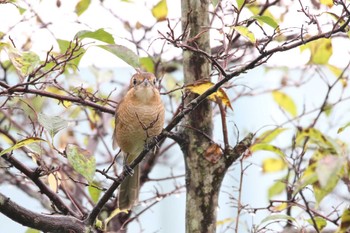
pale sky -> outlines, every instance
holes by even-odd
[[[103,28],[114,36],[116,43],[124,45],[134,49],[134,46],[124,38],[128,36],[123,29],[123,25],[107,10],[102,8],[99,1],[92,1],[90,8],[78,18],[73,9],[78,1],[62,0],[60,9],[56,7],[56,1],[49,0],[37,1],[29,1],[36,10],[44,22],[53,22],[48,28],[54,33],[55,37],[60,39],[71,40],[79,30],[95,30]],[[43,59],[48,50],[53,46],[58,46],[50,33],[45,29],[37,30],[34,18],[28,23],[20,23],[10,30],[9,34],[17,45],[25,43],[26,37],[30,36],[33,42],[31,50],[39,54]],[[156,21],[149,10],[157,3],[157,0],[148,1],[142,0],[137,0],[132,3],[128,3],[120,1],[105,1],[106,8],[113,9],[113,12],[121,18],[127,19],[132,25],[139,21],[146,25],[152,25]],[[125,63],[113,55],[99,48],[90,45],[88,51],[83,57],[80,64],[82,66],[88,66],[93,64],[99,67],[106,67],[127,66]],[[276,54],[269,61],[269,65],[288,65],[292,67],[296,67],[304,65],[308,60],[308,52],[301,54],[298,48],[287,52]],[[0,10],[0,32],[8,32],[10,27],[21,21],[22,16],[13,4],[2,4]],[[346,65],[347,60],[342,58],[349,56],[350,52],[350,40],[338,39],[333,45],[333,56],[329,62],[342,68]],[[180,1],[167,1],[169,11],[168,16],[174,26],[181,14],[181,8]],[[298,27],[307,20],[303,17],[292,15],[286,18],[281,28],[289,28]],[[163,32],[168,31],[166,22],[163,22],[154,29],[153,36],[158,37],[157,29]],[[212,44],[216,44],[214,43],[223,36],[211,29]],[[163,45],[163,41],[159,40],[155,40],[149,49],[158,49]],[[174,53],[177,55],[181,54],[181,50],[171,49],[170,53],[165,55],[165,59],[171,59]],[[297,4],[293,4],[289,9],[295,11],[301,7]],[[273,13],[277,16],[282,13],[276,7]],[[248,17],[249,13],[245,12],[241,17]],[[26,12],[23,16],[27,17],[32,13]],[[180,33],[180,24],[175,32]],[[2,40],[8,43],[8,37]],[[80,24],[75,23],[79,19]],[[260,34],[256,32],[256,38]],[[3,53],[1,59],[5,59]],[[25,7],[24,3],[19,6]],[[341,8],[335,8],[336,11]]]

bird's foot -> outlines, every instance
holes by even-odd
[[[127,175],[132,176],[133,176],[134,172],[134,171],[129,165],[125,164],[123,169],[124,169],[127,174]]]

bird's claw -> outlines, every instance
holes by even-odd
[[[127,174],[127,175],[132,176],[133,176],[134,172],[134,171],[129,165],[125,164],[124,167],[124,169]]]

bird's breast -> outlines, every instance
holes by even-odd
[[[157,135],[161,133],[164,123],[164,107],[162,102],[150,105],[137,105],[123,102],[119,107],[118,112],[118,120],[116,123],[116,139],[118,144],[122,151],[132,154],[136,154],[140,153],[143,149],[146,140]]]

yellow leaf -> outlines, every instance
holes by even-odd
[[[272,197],[280,194],[286,190],[286,182],[278,180],[279,181],[276,181],[270,188],[269,186],[268,193],[268,198],[271,199]]]
[[[294,117],[297,115],[297,109],[295,104],[293,100],[286,94],[280,91],[273,91],[272,94],[275,101],[280,107]]]
[[[227,223],[231,223],[235,221],[234,220],[233,218],[227,218],[216,222],[217,227],[218,226],[223,225]]]
[[[153,16],[158,20],[156,21],[162,21],[166,19],[168,13],[168,9],[166,0],[161,0],[152,8],[152,12]]]
[[[328,7],[332,7],[334,3],[333,4],[333,0],[320,0],[320,3],[327,6]]]
[[[55,173],[50,173],[47,178],[48,183],[50,188],[56,193],[58,192],[58,188],[61,183],[61,178],[62,178],[60,173],[58,172],[53,172]]]
[[[348,231],[350,228],[350,209],[348,208],[347,210],[346,208],[341,216],[341,221],[340,226],[336,232],[337,233],[344,233],[348,232]]]
[[[312,221],[312,219],[307,219],[307,222],[312,225],[314,225],[314,221],[316,223],[317,227],[321,232],[324,227],[326,227],[327,223],[327,222],[324,218],[317,216],[315,216]]]
[[[33,143],[41,141],[46,141],[40,138],[32,137],[30,138],[29,138],[22,140],[18,142],[14,145],[9,148],[6,149],[0,152],[0,156],[5,155],[3,154],[9,153],[14,150],[30,144]]]
[[[47,178],[48,183],[51,190],[53,190],[56,194],[58,190],[58,188],[57,181],[55,176],[51,173],[50,173]]]
[[[48,86],[45,90],[48,92],[59,95],[66,96],[66,92],[57,88],[52,86]],[[69,107],[73,104],[69,101],[63,101],[63,105],[66,107]]]
[[[311,55],[310,58],[309,63],[314,64],[319,64],[323,65],[327,64],[333,52],[332,46],[331,39],[323,38],[322,39],[316,40],[308,43],[302,46],[300,46],[300,50],[303,51],[306,49],[310,50]]]
[[[276,206],[272,206],[271,209],[273,212],[280,212],[286,209],[288,206],[287,202],[285,202]]]
[[[256,39],[254,35],[247,27],[241,26],[235,26],[234,28],[238,33],[246,38],[253,43],[256,43]]]
[[[275,128],[277,129],[269,130],[268,130],[263,133],[257,138],[255,139],[256,143],[270,143],[272,141],[283,132],[288,129],[286,128]]]
[[[214,85],[212,82],[206,81],[202,81],[194,84],[188,85],[186,88],[192,92],[200,95],[202,94]],[[224,105],[232,109],[233,109],[231,105],[230,101],[225,91],[221,88],[219,88],[219,90],[208,96],[208,100],[209,99],[215,102],[217,101],[217,98],[221,100]]]
[[[107,226],[110,220],[111,220],[117,215],[120,213],[126,213],[127,215],[128,211],[129,210],[123,209],[125,210],[121,210],[118,208],[114,210],[113,210],[109,217],[106,218],[103,223],[104,223],[104,226]]]
[[[285,157],[285,155],[283,151],[279,148],[273,145],[268,144],[264,143],[259,143],[252,145],[250,148],[251,151],[254,152],[262,150],[273,152],[282,157]]]
[[[263,160],[263,166],[262,164],[263,172],[265,173],[276,172],[284,170],[287,166],[286,162],[282,159],[278,158],[267,158]]]

